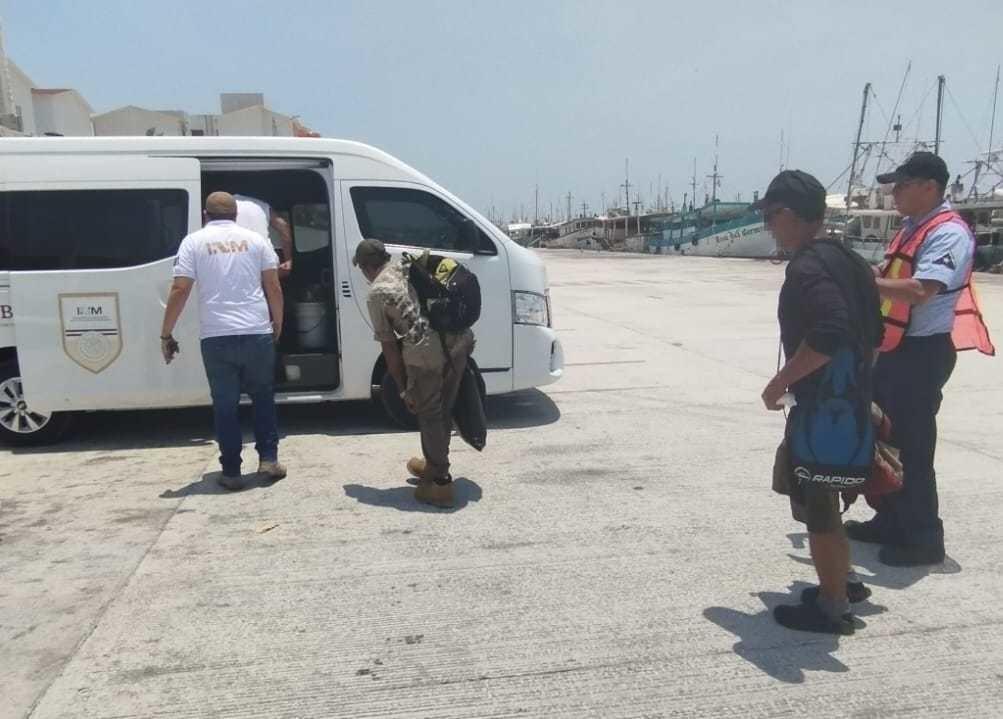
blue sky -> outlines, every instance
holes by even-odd
[[[646,199],[657,193],[659,175],[677,204],[681,202],[696,160],[700,197],[713,161],[715,133],[720,136],[721,196],[728,200],[764,187],[779,166],[781,129],[786,135],[791,166],[809,170],[827,185],[848,167],[864,82],[873,82],[877,96],[864,138],[882,139],[908,62],[913,61],[900,109],[908,135],[933,136],[937,74],[947,75],[943,155],[956,173],[987,145],[996,65],[1003,61],[1003,4],[999,0],[884,2],[843,1],[675,2],[560,0],[456,1],[302,0],[288,3],[244,1],[0,0],[9,55],[40,85],[76,87],[100,113],[126,104],[201,112],[218,111],[218,92],[262,91],[273,110],[296,115],[325,135],[367,141],[416,166],[484,211],[533,213],[534,186],[539,184],[542,215],[570,192],[577,209],[584,200],[592,211],[615,197],[629,156],[631,181]],[[1003,144],[1003,107],[997,115],[996,146]]]

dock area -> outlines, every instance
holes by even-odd
[[[227,494],[213,482],[218,467],[209,409],[99,414],[62,445],[34,450],[0,449],[0,717],[96,719],[118,717],[435,717],[658,718],[681,717],[990,717],[1003,715],[1003,444],[1003,359],[964,353],[945,391],[936,461],[949,559],[933,568],[894,569],[878,562],[876,545],[852,544],[857,570],[875,593],[856,610],[865,627],[844,638],[791,632],[775,624],[769,612],[815,582],[803,526],[792,521],[787,500],[770,492],[770,473],[784,415],[765,411],[759,395],[777,366],[776,305],[785,265],[765,261],[541,250],[548,268],[554,319],[568,362],[563,380],[549,387],[488,399],[489,445],[480,455],[454,437],[453,466],[460,506],[448,512],[416,504],[403,462],[418,449],[418,434],[390,429],[370,402],[280,407],[281,455],[291,474],[276,485]],[[978,274],[977,281],[990,329],[1003,347],[1003,276]],[[871,515],[861,499],[845,516],[863,520]]]

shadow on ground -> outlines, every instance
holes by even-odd
[[[61,443],[43,447],[11,448],[17,454],[58,453],[84,451],[108,451],[163,447],[205,446],[214,443],[214,436],[211,407],[200,407],[172,410],[116,411],[81,413],[69,435]],[[407,431],[391,424],[377,403],[366,400],[297,405],[280,405],[278,409],[281,436],[315,435],[342,436],[395,433]],[[485,408],[489,430],[535,427],[556,422],[560,416],[558,408],[548,396],[538,390],[528,390],[511,394],[489,397]],[[251,407],[241,407],[241,413],[246,439],[250,437]]]
[[[176,490],[167,490],[160,494],[159,498],[170,499],[181,498],[194,495],[226,495],[271,487],[280,482],[266,480],[256,473],[242,474],[243,488],[236,490],[226,490],[219,484],[218,480],[222,473],[219,470],[205,474],[198,480]]]
[[[381,489],[358,484],[344,484],[345,495],[363,504],[394,509],[405,512],[450,513],[462,510],[471,503],[480,501],[482,497],[482,489],[478,484],[468,479],[460,477],[454,480],[454,493],[455,507],[447,509],[434,507],[420,503],[414,497],[414,487],[407,484],[403,486]]]
[[[849,672],[850,668],[831,655],[839,646],[839,636],[793,631],[781,626],[773,620],[772,611],[779,604],[798,604],[802,590],[811,585],[803,582],[793,582],[788,595],[775,592],[760,592],[755,594],[765,606],[763,612],[749,613],[725,607],[709,607],[703,611],[704,617],[740,639],[732,648],[735,653],[775,679],[788,683],[804,683],[808,671],[820,671],[838,673]],[[886,608],[867,602],[853,606],[856,616],[871,616],[884,612]],[[857,619],[857,630],[864,628],[864,623]]]
[[[948,556],[943,563],[936,565],[913,567],[892,567],[884,564],[878,559],[879,545],[855,541],[851,541],[851,560],[861,579],[867,584],[875,588],[898,590],[909,588],[930,574],[953,574],[962,572],[961,564]],[[795,549],[807,549],[807,533],[791,533],[787,535]],[[813,566],[810,557],[788,554],[791,559],[804,565]]]
[[[555,423],[560,419],[561,414],[559,409],[552,399],[540,390],[531,389],[507,394],[488,397],[485,408],[485,412],[489,429],[513,429],[537,427]]]

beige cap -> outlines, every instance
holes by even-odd
[[[386,250],[382,241],[375,239],[363,239],[357,247],[353,259],[353,264],[357,266],[362,265],[381,265],[390,259],[390,255]]]
[[[212,216],[236,216],[237,212],[237,206],[236,201],[233,196],[229,193],[221,191],[217,191],[208,195],[205,205],[205,209],[206,213]]]

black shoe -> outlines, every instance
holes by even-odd
[[[833,619],[820,610],[816,603],[795,605],[781,605],[775,608],[773,612],[774,618],[780,625],[793,630],[842,635],[848,636],[854,634],[855,628],[852,614],[848,612],[838,619]]]
[[[230,476],[224,474],[220,474],[217,480],[219,485],[229,491],[238,491],[244,489],[242,478],[240,475]]]
[[[871,589],[862,582],[847,582],[847,600],[851,603],[859,603],[864,601],[871,596]],[[819,596],[820,589],[817,585],[803,590],[801,594],[801,602],[804,604],[814,604]]]
[[[868,543],[883,544],[890,544],[890,535],[873,519],[865,522],[861,522],[854,520],[847,520],[844,524],[845,532],[849,539]]]
[[[896,567],[908,567],[941,564],[945,559],[945,551],[942,545],[888,545],[879,550],[878,559],[885,565]]]

